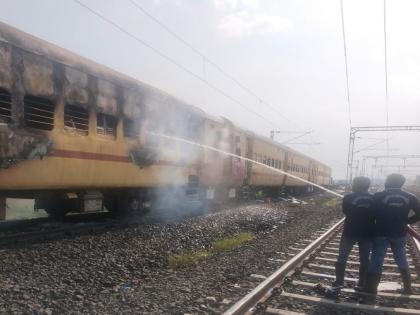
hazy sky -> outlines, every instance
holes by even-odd
[[[291,146],[332,166],[335,178],[342,178],[345,174],[348,144],[349,118],[346,98],[344,58],[339,0],[133,0],[210,59],[276,109],[272,110],[253,95],[243,90],[207,62],[203,67],[203,58],[173,37],[149,17],[139,10],[128,0],[79,0],[198,75],[275,124],[270,124],[209,87],[146,47],[102,21],[72,0],[1,0],[0,20],[11,25],[164,90],[215,115],[223,116],[242,126],[267,136],[272,128],[287,131],[314,130],[313,134],[300,139]],[[353,126],[382,125],[386,122],[384,61],[383,0],[344,0],[344,7],[349,64],[351,109],[351,117]],[[415,0],[387,0],[388,79],[389,83],[389,116],[391,125],[420,125],[420,43],[418,39],[420,2]],[[390,134],[390,146],[393,154],[420,154],[419,133]],[[384,134],[364,134],[357,147],[362,148],[384,139]],[[363,155],[384,154],[385,143],[373,147],[379,151],[364,151]],[[276,138],[284,142],[291,135],[281,135]],[[399,159],[389,164],[402,164]],[[316,145],[301,144],[312,142],[321,143]],[[408,163],[417,164],[414,159]]]

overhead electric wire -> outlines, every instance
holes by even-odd
[[[278,114],[285,120],[292,124],[298,125],[297,123],[292,121],[283,114],[276,109],[276,107],[265,101],[262,98],[249,88],[243,84],[233,76],[225,71],[223,68],[210,59],[200,51],[167,26],[137,3],[136,1],[132,0],[127,0],[131,3],[139,10],[159,25],[170,34],[201,57],[204,61],[211,65],[215,68],[226,77],[232,81],[238,86],[242,89],[247,92],[254,97],[261,103],[265,105]]]
[[[294,137],[283,142],[281,143],[283,144],[287,144],[294,140],[301,138],[308,134],[310,134],[314,131],[312,130],[305,132],[300,135]]]
[[[205,79],[201,77],[178,62],[151,45],[147,43],[137,36],[128,31],[119,25],[82,2],[78,0],[73,0],[73,1],[93,14],[105,22],[109,24],[118,30],[151,50],[162,58],[168,61],[187,73],[205,84],[211,88],[227,98],[233,102],[244,108],[248,111],[252,113],[275,127],[278,127],[277,124],[266,118],[257,112],[251,109],[218,87],[212,84]]]
[[[389,103],[388,82],[388,72],[387,51],[387,38],[386,17],[386,0],[383,1],[384,5],[384,19],[383,17],[384,23],[384,62],[385,82],[385,92],[386,100],[385,98],[386,104],[386,125],[389,126]]]
[[[362,148],[357,150],[354,152],[355,154],[361,152],[378,145],[383,143],[387,141],[389,141],[389,139],[383,139],[373,144],[371,144]]]
[[[349,78],[348,63],[347,50],[346,37],[345,26],[344,15],[343,0],[340,0],[341,15],[342,29],[343,46],[344,50],[345,71],[346,79],[346,89],[347,99],[348,111],[350,129],[352,127],[351,110],[350,94],[349,87]]]
[[[385,82],[385,97],[386,117],[386,125],[388,128],[389,124],[389,104],[388,83],[388,72],[387,51],[387,38],[386,17],[386,0],[383,0],[383,7],[384,7],[383,11],[384,17],[383,16],[384,28],[384,62]],[[387,144],[386,142],[387,150],[387,155],[389,155],[389,140],[388,131],[387,133]],[[387,158],[387,162],[388,164],[388,160]]]

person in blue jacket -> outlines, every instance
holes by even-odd
[[[370,254],[372,238],[373,238],[374,224],[373,213],[374,207],[373,196],[368,192],[370,184],[369,178],[365,177],[357,177],[353,180],[352,187],[352,193],[344,196],[342,204],[342,209],[345,216],[344,227],[340,242],[338,259],[335,265],[335,270],[336,278],[328,292],[338,292],[344,285],[344,278],[346,265],[348,257],[355,243],[359,245],[359,275],[358,288],[362,288],[365,284],[366,275],[369,265]]]
[[[405,182],[404,176],[400,174],[392,174],[387,177],[385,184],[385,190],[374,195],[375,207],[375,235],[373,243],[371,263],[369,267],[365,291],[372,293],[374,303],[374,298],[377,292],[377,288],[380,281],[384,259],[389,246],[393,253],[394,259],[399,269],[403,282],[403,293],[411,294],[411,281],[409,267],[406,255],[406,242],[407,224],[411,224],[420,220],[420,204],[417,198],[413,195],[401,189]],[[409,217],[410,209],[414,212],[413,216]]]

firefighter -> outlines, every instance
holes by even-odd
[[[371,262],[369,268],[365,290],[372,294],[369,302],[374,303],[378,285],[381,277],[383,263],[388,247],[391,247],[395,261],[398,266],[403,282],[403,293],[407,294],[411,294],[411,279],[406,254],[406,226],[420,220],[420,204],[417,198],[413,195],[404,191],[401,189],[405,182],[405,178],[400,174],[392,174],[387,177],[385,184],[385,190],[374,195],[375,205],[375,236],[373,242]],[[410,210],[414,210],[414,215],[409,217]]]
[[[358,243],[359,249],[359,258],[360,262],[359,269],[359,279],[357,289],[364,287],[367,272],[369,265],[370,253],[374,227],[373,214],[373,197],[368,191],[370,184],[369,178],[365,177],[357,177],[353,180],[352,187],[352,192],[343,198],[342,209],[345,216],[344,227],[340,241],[339,254],[335,267],[336,279],[329,289],[329,293],[338,293],[344,285],[344,277],[347,260],[354,244]]]

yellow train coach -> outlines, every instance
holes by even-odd
[[[201,200],[224,200],[238,197],[238,190],[244,186],[302,186],[302,184],[282,175],[275,175],[259,166],[246,163],[238,157],[247,157],[287,171],[324,185],[329,183],[331,172],[328,167],[295,151],[237,127],[229,120],[212,116],[157,89],[1,23],[0,24],[0,219],[5,219],[5,197],[35,198],[35,207],[45,209],[50,215],[61,216],[70,211],[94,211],[106,208],[111,211],[136,210],[157,191],[197,197]],[[200,144],[238,155],[234,157],[203,149]]]

